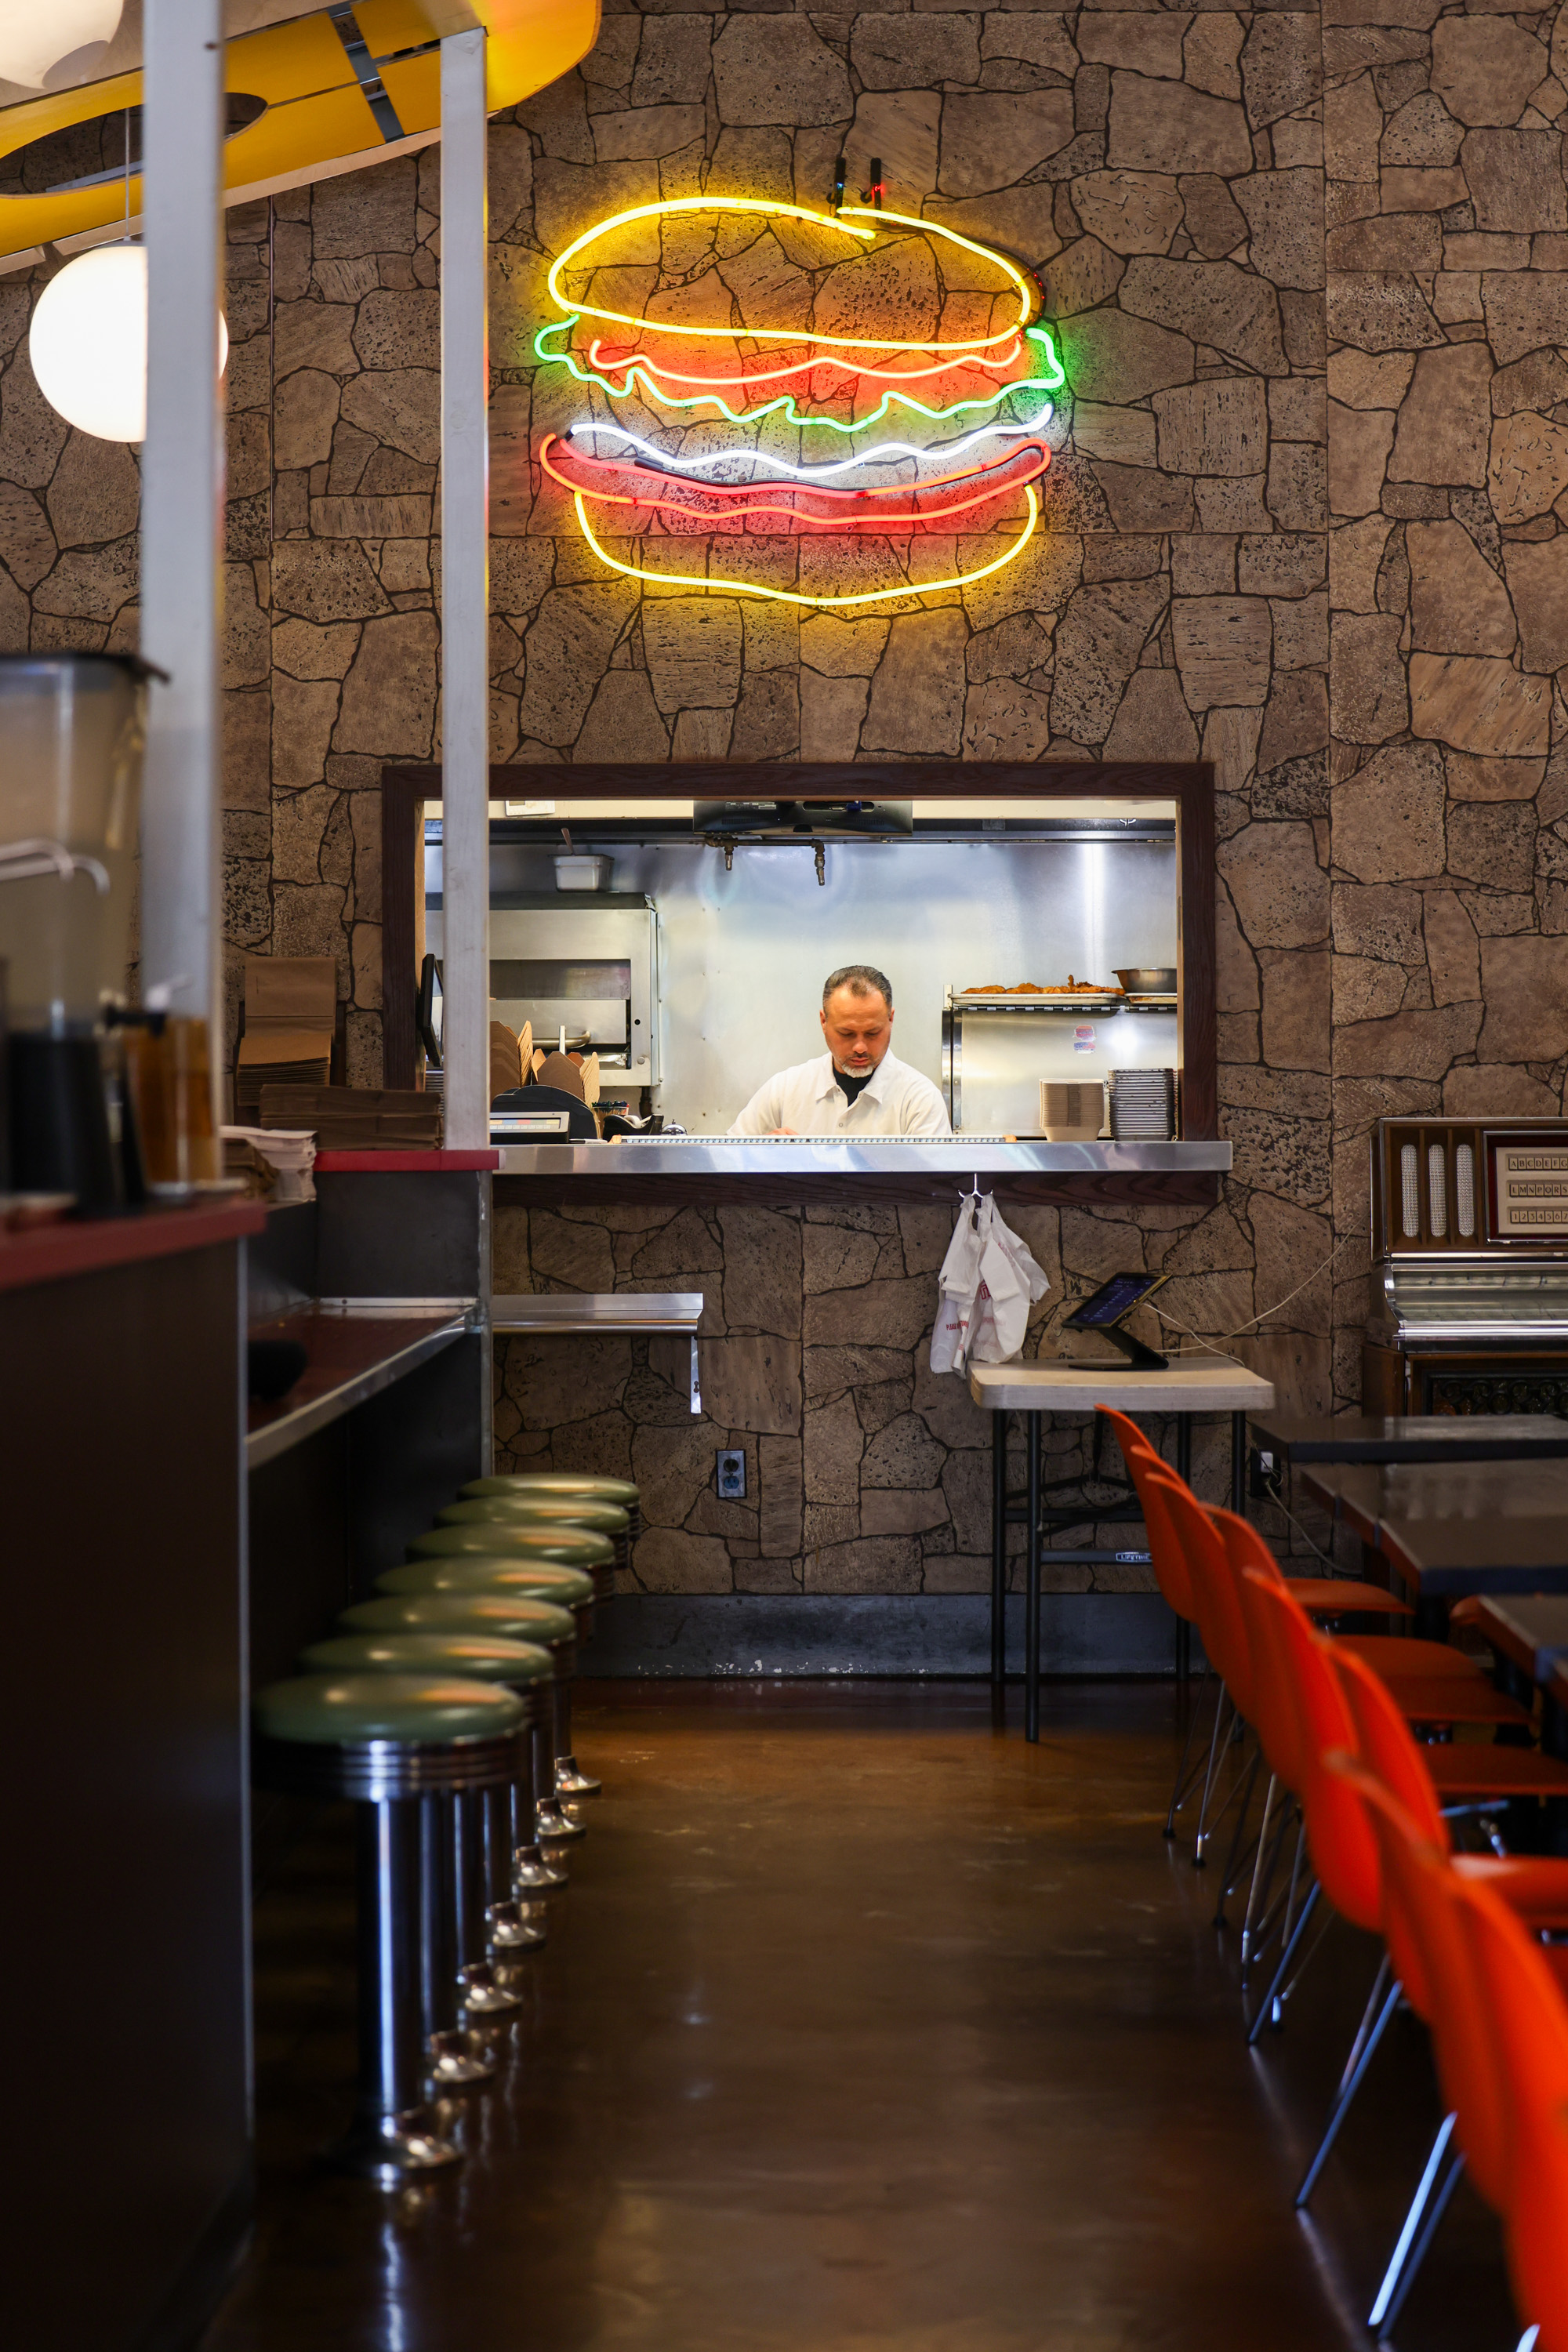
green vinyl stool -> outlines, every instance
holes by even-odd
[[[581,1825],[565,1816],[552,1792],[556,1696],[575,1673],[576,1623],[572,1612],[551,1603],[493,1590],[461,1588],[411,1593],[385,1593],[343,1611],[339,1622],[345,1631],[376,1633],[450,1631],[486,1633],[540,1645],[550,1655],[552,1670],[551,1720],[535,1725],[532,1734],[534,1781],[533,1853],[542,1845],[552,1851],[538,1858],[559,1872],[559,1847],[584,1832]],[[520,1862],[520,1882],[528,1877]]]
[[[631,1480],[563,1471],[535,1471],[489,1475],[468,1482],[459,1491],[463,1500],[504,1494],[543,1496],[594,1499],[616,1504],[626,1509],[631,1518],[631,1536],[634,1542],[642,1530],[639,1487]]]
[[[485,1928],[490,1948],[507,1951],[544,1942],[544,1927],[535,1889],[514,1893],[511,1864],[518,1820],[531,1821],[533,1797],[532,1732],[541,1718],[552,1670],[548,1654],[536,1645],[490,1636],[451,1633],[356,1634],[332,1636],[306,1649],[300,1663],[309,1671],[330,1674],[440,1674],[500,1685],[515,1692],[524,1710],[514,1780],[506,1788],[487,1788],[481,1793]],[[458,1927],[458,1825],[452,1800],[434,1790],[420,1799],[420,1992],[425,2037],[432,2076],[440,2088],[467,2084],[493,2076],[496,2062],[490,2043],[469,2021]]]
[[[630,1567],[630,1514],[620,1506],[587,1498],[522,1496],[500,1496],[460,1499],[437,1513],[437,1527],[495,1523],[544,1528],[567,1527],[605,1536],[614,1547],[614,1564],[617,1570]]]
[[[310,1675],[266,1686],[254,1698],[253,1770],[262,1785],[301,1795],[353,1801],[357,1809],[359,2069],[353,2118],[347,2135],[328,2155],[332,2167],[388,2187],[459,2161],[459,2150],[439,2132],[422,2103],[426,2069],[420,1993],[420,1810],[426,1795],[462,1802],[514,1779],[525,1708],[511,1690],[467,1677],[416,1672]]]
[[[576,1622],[579,1648],[593,1632],[595,1591],[587,1574],[551,1563],[523,1563],[504,1556],[463,1555],[452,1558],[418,1559],[387,1572],[377,1580],[377,1591],[385,1593],[416,1593],[443,1591],[483,1591],[542,1601],[571,1611]],[[580,1772],[573,1749],[571,1682],[556,1682],[552,1693],[552,1765],[551,1780],[535,1792],[543,1799],[553,1793],[558,1807],[566,1801],[599,1794],[603,1784]],[[553,1834],[581,1834],[580,1825],[564,1814],[565,1828]]]
[[[572,1527],[489,1521],[476,1524],[436,1527],[405,1545],[406,1559],[448,1559],[465,1556],[508,1557],[522,1564],[552,1564],[578,1570],[592,1578],[597,1597],[610,1598],[615,1560],[614,1546],[605,1536]]]

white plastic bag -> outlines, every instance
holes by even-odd
[[[939,1276],[940,1297],[931,1351],[931,1370],[963,1372],[970,1361],[998,1363],[1015,1360],[1022,1350],[1030,1305],[1048,1290],[1048,1279],[1020,1238],[1009,1229],[996,1213],[993,1198],[977,1192],[964,1197],[959,1222]]]

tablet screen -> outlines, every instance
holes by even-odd
[[[1072,1313],[1064,1318],[1064,1328],[1101,1328],[1117,1324],[1165,1281],[1164,1276],[1131,1272],[1114,1275],[1079,1304]]]

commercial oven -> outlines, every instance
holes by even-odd
[[[658,919],[654,900],[640,893],[563,892],[551,894],[500,893],[492,898],[490,916],[490,1017],[517,1031],[530,1022],[536,1045],[548,1048],[564,1041],[568,1048],[598,1054],[602,1070],[620,1087],[652,1087],[661,1083]],[[443,953],[442,909],[426,906],[426,946],[439,961]]]

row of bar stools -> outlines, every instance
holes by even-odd
[[[468,1562],[479,1585],[489,1582],[491,1570],[530,1569],[541,1572],[540,1595],[544,1598],[550,1579],[542,1572],[574,1569],[592,1579],[591,1599],[609,1598],[615,1562],[609,1537],[571,1527],[517,1522],[509,1519],[439,1526],[407,1545],[409,1562]],[[542,1802],[597,1793],[598,1786],[578,1771],[573,1748],[569,1689],[559,1692],[553,1785],[541,1791]],[[580,1612],[579,1633],[585,1641],[593,1629],[592,1605]]]
[[[300,1794],[354,1801],[357,1806],[359,2070],[353,2122],[328,2159],[338,2168],[392,2186],[457,2162],[460,2150],[440,2132],[425,2104],[429,2062],[426,2036],[426,1839],[422,1832],[428,1807],[449,1806],[460,1827],[475,1803],[514,1781],[528,1709],[513,1690],[489,1682],[426,1672],[383,1672],[312,1675],[271,1685],[255,1697],[254,1769],[262,1784]]]

